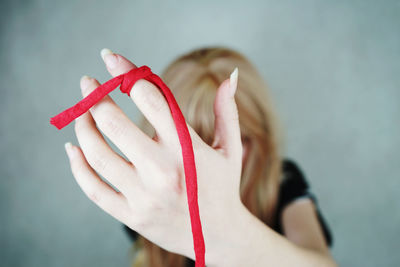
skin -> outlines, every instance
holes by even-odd
[[[133,87],[131,97],[135,104],[156,130],[156,136],[151,138],[141,131],[124,113],[108,95],[87,112],[75,120],[75,131],[80,147],[67,143],[66,148],[73,176],[85,194],[104,211],[166,250],[195,259],[188,211],[181,149],[175,126],[167,103],[159,90],[152,83],[140,79]],[[285,236],[278,234],[250,213],[240,200],[239,190],[241,169],[246,155],[246,146],[242,146],[236,103],[233,96],[237,85],[237,79],[231,77],[223,82],[218,89],[214,104],[215,124],[215,138],[212,146],[207,145],[187,123],[192,140],[197,169],[199,205],[206,248],[206,266],[336,266],[325,243],[315,212],[313,205],[310,201],[297,201],[287,206],[282,215]],[[137,67],[121,55],[110,53],[103,56],[108,71],[113,77]],[[83,97],[100,85],[96,79],[85,76],[80,81]],[[126,157],[125,159],[113,150],[103,138],[102,133],[110,139]],[[100,174],[119,190],[116,191],[99,177]]]

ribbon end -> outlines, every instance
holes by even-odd
[[[55,118],[57,117],[52,117],[50,120],[50,124],[51,124],[57,128],[59,130],[61,130],[64,126],[60,124],[60,121]]]

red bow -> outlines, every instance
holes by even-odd
[[[161,90],[169,105],[177,131],[182,150],[187,196],[190,215],[195,254],[196,262],[196,267],[205,267],[205,247],[200,218],[199,214],[197,190],[197,179],[195,162],[191,138],[183,115],[172,93],[159,76],[153,73],[149,67],[145,66],[133,69],[126,73],[115,77],[96,88],[95,90],[76,104],[50,119],[50,123],[60,129],[66,126],[76,118],[88,111],[94,105],[113,90],[120,85],[121,92],[129,95],[134,84],[140,79],[144,79],[154,84]]]

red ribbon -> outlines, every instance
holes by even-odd
[[[197,189],[197,179],[195,162],[191,138],[183,115],[172,93],[160,77],[153,73],[149,67],[145,66],[133,69],[126,73],[115,77],[99,86],[92,92],[76,104],[50,119],[50,123],[60,129],[66,126],[76,118],[88,111],[94,105],[113,90],[120,85],[121,92],[129,95],[134,84],[140,79],[144,79],[154,84],[161,90],[169,105],[177,131],[182,150],[183,162],[184,166],[187,196],[191,223],[196,262],[195,267],[205,267],[205,247],[200,218],[199,213]]]

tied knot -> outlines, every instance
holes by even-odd
[[[133,69],[128,72],[124,74],[122,74],[122,81],[120,87],[120,92],[125,93],[129,96],[130,96],[130,92],[133,86],[136,82],[137,80],[141,79],[145,79],[149,77],[152,73],[151,69],[147,66],[141,66],[141,67]]]

